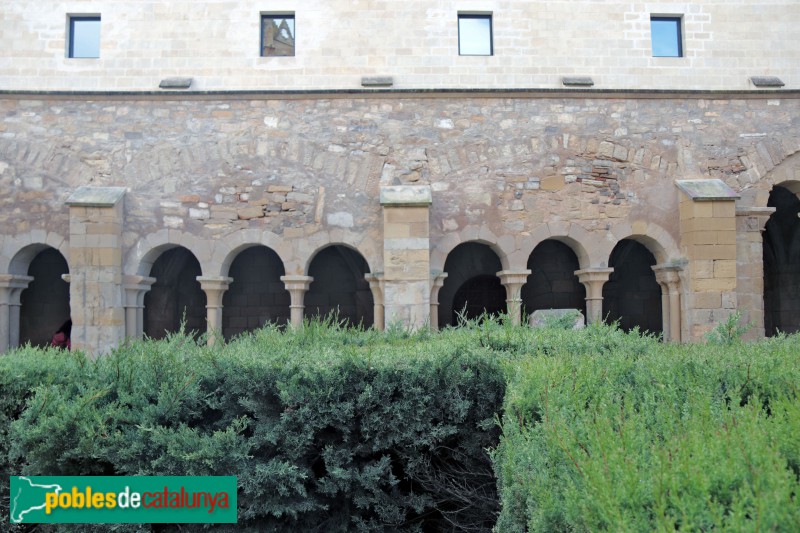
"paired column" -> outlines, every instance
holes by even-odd
[[[206,295],[207,303],[206,307],[207,311],[207,341],[209,346],[213,345],[218,339],[222,341],[222,307],[223,297],[233,279],[229,277],[204,277],[200,276],[196,278]]]
[[[156,279],[151,277],[127,275],[123,277],[123,289],[125,293],[126,338],[142,338],[143,334],[144,324],[143,315],[145,294],[150,290]]]
[[[448,276],[447,272],[432,271],[431,276],[430,311],[430,327],[432,331],[439,331],[438,312],[439,303],[438,300],[438,294],[445,281]]]
[[[683,266],[669,265],[656,265],[651,267],[655,274],[656,280],[660,285],[662,292],[662,306],[663,336],[664,340],[675,342],[681,342],[681,318],[680,295],[680,273],[683,269]]]
[[[297,328],[301,328],[303,324],[304,306],[304,296],[314,278],[309,276],[283,276],[279,279],[284,282],[286,289],[290,294],[290,318],[292,327]]]
[[[611,273],[615,270],[612,268],[590,268],[575,271],[574,273],[586,289],[587,317],[587,323],[601,322],[603,319],[603,301],[602,292],[604,284],[609,280]]]
[[[528,277],[531,273],[531,269],[522,271],[501,271],[496,273],[506,290],[506,294],[507,310],[512,319],[513,325],[519,325],[521,322],[521,308],[522,304],[521,291],[522,287],[527,281]]]
[[[21,305],[20,301],[21,293],[27,288],[33,277],[28,276],[5,274],[7,275],[0,275],[0,353],[18,347],[19,343],[20,319],[20,309]]]
[[[743,312],[743,323],[753,323],[753,327],[744,335],[748,339],[763,338],[765,334],[764,279],[763,246],[763,233],[770,216],[775,211],[775,207],[737,207],[735,212],[736,216],[736,248],[737,270],[736,301],[730,302]]]
[[[369,282],[369,286],[373,297],[374,307],[373,322],[376,329],[382,332],[385,328],[384,299],[383,273],[365,273],[365,279]]]

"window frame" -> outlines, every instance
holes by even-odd
[[[265,58],[272,57],[295,57],[297,52],[296,17],[294,12],[271,12],[261,12],[259,20],[260,27],[259,36],[259,57]],[[293,43],[291,54],[270,55],[264,53],[265,47],[264,39],[265,37],[265,20],[270,19],[292,19]]]
[[[97,40],[97,55],[75,55],[75,43],[76,39],[75,22],[97,22],[101,26],[102,18],[100,14],[71,14],[67,16],[67,27],[68,31],[67,40],[67,58],[72,59],[96,59],[100,58],[101,44],[101,37],[100,33],[101,27],[98,31]]]
[[[651,53],[653,58],[680,58],[684,57],[683,32],[683,15],[657,15],[651,14],[650,19],[651,45]],[[675,22],[676,33],[675,37],[677,41],[677,55],[656,55],[655,51],[653,31],[653,22]]]
[[[457,15],[458,28],[458,52],[459,56],[486,57],[494,56],[494,47],[493,42],[494,38],[493,31],[493,13],[489,12],[480,13],[476,12],[459,12]],[[488,20],[489,24],[489,54],[462,53],[462,49],[461,20],[470,20],[468,19]]]

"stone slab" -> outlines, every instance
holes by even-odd
[[[740,197],[738,193],[731,188],[723,181],[719,179],[702,179],[698,180],[676,180],[675,182],[679,189],[685,193],[690,198],[695,201],[706,201],[735,200]]]
[[[432,202],[432,194],[430,186],[418,186],[404,185],[402,186],[391,186],[381,187],[380,194],[380,203],[384,206],[400,207],[405,206],[429,206]]]
[[[81,186],[74,191],[66,201],[66,205],[72,207],[112,207],[118,203],[124,196],[127,190],[125,187],[97,187]]]
[[[192,86],[193,78],[189,77],[172,77],[161,80],[158,88],[165,89],[188,89]]]

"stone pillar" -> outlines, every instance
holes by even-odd
[[[663,337],[665,341],[681,342],[681,318],[680,295],[680,273],[684,267],[677,265],[656,265],[651,268],[655,273],[656,280],[659,284],[662,290],[662,305]]]
[[[200,283],[201,289],[205,292],[207,301],[207,342],[209,346],[214,345],[217,339],[222,340],[222,327],[223,297],[233,279],[229,277],[207,277],[199,276],[195,279]]]
[[[380,201],[383,208],[384,254],[384,285],[385,319],[391,322],[397,321],[407,327],[416,329],[430,325],[430,295],[431,291],[430,270],[429,209],[432,200],[430,186],[392,186],[381,188]]]
[[[82,350],[94,357],[107,352],[118,345],[125,338],[125,317],[122,286],[122,229],[124,221],[124,197],[126,189],[119,187],[78,187],[67,200],[70,219],[70,244],[69,255],[70,277],[70,301],[72,324],[71,344],[73,349]]]
[[[123,289],[125,293],[126,333],[126,337],[131,338],[142,338],[143,334],[144,322],[143,315],[145,294],[150,290],[152,285],[156,282],[156,278],[133,275],[127,275],[123,277]]]
[[[301,328],[303,324],[304,306],[304,296],[314,278],[309,276],[281,276],[281,281],[283,281],[287,290],[290,294],[290,303],[291,325],[295,328]]]
[[[385,330],[383,283],[383,273],[365,273],[365,279],[369,282],[369,286],[373,297],[374,307],[374,313],[373,317],[374,327],[381,332]]]
[[[613,268],[590,268],[575,271],[574,273],[585,287],[586,291],[587,315],[586,317],[587,323],[601,322],[603,319],[603,300],[602,293],[604,284],[608,281],[611,274],[614,270]]]
[[[438,306],[439,308],[438,295],[440,290],[443,285],[445,280],[448,276],[448,272],[432,271],[431,276],[430,310],[430,327],[432,331],[439,331],[438,314]]]
[[[3,353],[10,349],[18,347],[19,343],[20,315],[20,300],[21,294],[27,287],[34,277],[26,276],[5,274],[0,276],[0,353]]]
[[[775,207],[740,207],[736,208],[737,280],[736,300],[730,303],[735,304],[742,313],[743,323],[749,323],[754,326],[745,334],[744,339],[750,339],[763,338],[765,334],[764,281],[763,246],[763,232],[771,214],[775,212]]]
[[[692,325],[685,340],[694,341],[702,340],[707,333],[736,310],[737,274],[737,246],[735,201],[739,196],[721,180],[715,179],[700,180],[677,180],[676,184],[681,192],[679,200],[681,248],[688,259],[687,269],[689,276],[686,294],[687,324]]]
[[[521,322],[521,306],[522,302],[521,293],[522,286],[527,282],[528,277],[531,273],[531,269],[522,271],[501,271],[496,273],[506,290],[507,311],[511,317],[513,325],[519,325]]]

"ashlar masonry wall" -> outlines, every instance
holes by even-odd
[[[745,272],[752,286],[753,269],[736,268],[737,261],[751,262],[758,244],[748,235],[748,255],[737,254],[741,232],[736,214],[763,208],[776,179],[799,179],[797,154],[800,150],[800,100],[795,92],[763,94],[574,94],[489,92],[469,95],[435,94],[288,95],[264,94],[196,95],[3,95],[0,106],[0,276],[25,276],[30,247],[51,246],[62,251],[72,271],[69,196],[82,186],[123,188],[120,234],[114,240],[121,262],[119,284],[147,291],[152,264],[168,248],[181,245],[191,251],[201,265],[204,288],[215,287],[207,305],[224,313],[222,296],[229,285],[230,266],[240,252],[255,244],[273,249],[282,263],[293,306],[301,306],[312,258],[327,245],[339,244],[358,252],[367,262],[375,306],[414,309],[416,325],[426,322],[418,310],[433,307],[448,253],[463,242],[487,243],[499,258],[510,303],[518,302],[533,249],[548,238],[568,245],[578,259],[589,315],[599,317],[611,250],[624,238],[639,240],[655,257],[666,302],[673,302],[674,338],[695,339],[738,307],[737,295],[748,295],[748,309],[759,311],[753,289],[740,286],[738,272]],[[703,244],[683,231],[676,179],[720,179],[742,197],[724,211],[731,253],[721,258],[713,279],[730,278],[718,298],[692,296],[700,284],[703,260],[692,248]],[[419,301],[385,302],[394,289],[386,287],[387,252],[405,237],[429,246],[429,294],[419,292],[425,276],[392,274],[419,295]],[[427,210],[428,231],[417,228],[406,237],[401,227],[386,235],[387,210],[400,208],[380,204],[382,188],[420,187],[429,189],[430,205],[407,208]],[[115,339],[123,325],[114,317]]]

